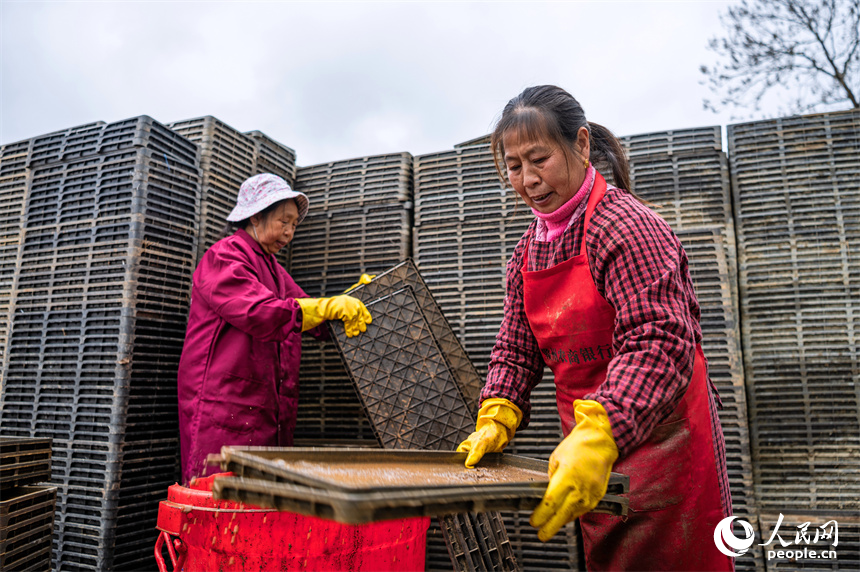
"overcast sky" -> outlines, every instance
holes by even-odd
[[[440,151],[489,132],[506,102],[529,85],[552,83],[567,89],[581,102],[588,118],[622,135],[738,122],[737,110],[718,115],[702,109],[702,98],[710,96],[700,81],[699,65],[711,63],[716,56],[706,49],[708,38],[722,33],[719,16],[731,2],[186,2],[127,1],[53,2],[0,0],[0,143],[7,143],[95,120],[115,121],[146,113],[162,123],[211,114],[241,131],[259,130],[296,150],[300,166],[373,154],[406,151],[417,154]]]

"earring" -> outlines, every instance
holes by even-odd
[[[589,165],[589,159],[586,158],[584,161],[584,168],[587,169]]]

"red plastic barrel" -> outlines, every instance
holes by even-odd
[[[161,546],[166,543],[175,569],[181,568],[187,572],[210,571],[315,570],[382,571],[423,571],[425,567],[425,549],[429,518],[415,518],[356,525],[349,525],[323,519],[213,499],[211,491],[214,478],[231,475],[224,473],[194,480],[190,488],[176,484],[168,488],[168,500],[160,502],[157,527],[162,532],[156,546],[155,554],[160,570],[166,570]]]

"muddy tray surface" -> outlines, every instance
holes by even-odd
[[[439,451],[408,450],[223,447],[222,452],[222,469],[232,471],[236,477],[216,479],[213,488],[216,497],[322,517],[349,523],[357,523],[416,516],[435,516],[460,512],[484,512],[490,510],[513,510],[534,508],[540,501],[548,483],[547,462],[513,455],[487,454],[475,469],[464,468],[466,453]],[[615,495],[627,492],[629,480],[625,475],[612,474],[607,494],[594,511],[611,514],[626,514],[628,499]]]
[[[429,463],[418,463],[407,465],[393,465],[386,463],[368,465],[360,462],[344,463],[334,466],[325,466],[305,461],[288,462],[279,459],[276,464],[287,467],[292,471],[324,481],[329,481],[344,487],[359,488],[425,486],[445,486],[455,484],[486,484],[516,482],[538,482],[546,480],[547,474],[511,466],[479,467],[472,469]]]
[[[251,472],[260,472],[321,488],[351,491],[367,489],[418,488],[470,485],[486,486],[495,484],[532,483],[545,487],[548,482],[546,463],[536,460],[513,456],[487,455],[476,468],[468,469],[464,466],[466,454],[446,452],[369,450],[353,449],[261,449],[257,450],[226,448],[222,453],[230,468],[236,475]]]

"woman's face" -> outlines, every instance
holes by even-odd
[[[246,230],[250,235],[255,237],[265,252],[275,254],[292,240],[295,231],[298,224],[298,210],[295,200],[291,199],[283,202],[273,210],[263,217],[252,215],[250,225]]]
[[[564,150],[555,143],[544,140],[524,140],[514,131],[510,131],[503,136],[504,159],[510,183],[528,206],[542,213],[552,213],[573,197],[584,181],[586,169],[584,162],[589,150],[588,131],[581,127],[575,148],[581,158],[575,152],[566,156]]]

